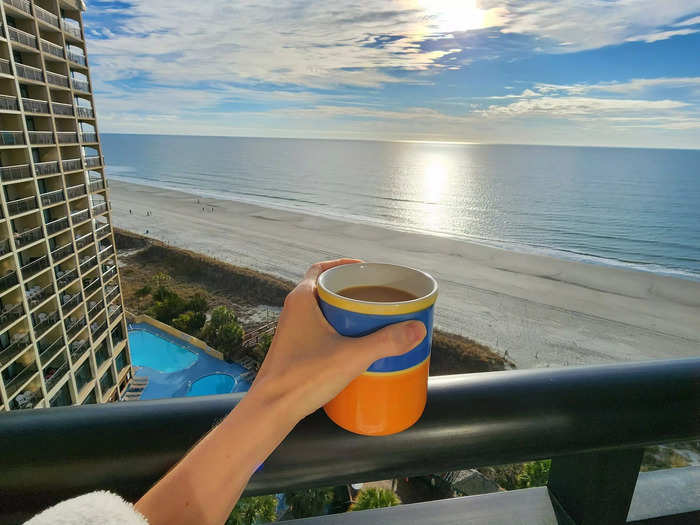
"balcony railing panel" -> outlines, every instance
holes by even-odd
[[[58,142],[62,144],[72,144],[78,142],[78,134],[74,132],[57,132]]]
[[[10,253],[10,246],[9,239],[2,239],[4,240],[0,240],[0,257]]]
[[[62,246],[51,252],[51,255],[54,263],[59,261],[69,255],[73,253],[73,245],[70,243]],[[66,223],[67,226],[67,220]],[[48,230],[48,225],[47,228]]]
[[[89,233],[75,239],[76,247],[79,250],[87,246],[93,242],[94,242],[94,238],[92,233]]]
[[[49,260],[47,256],[43,256],[21,267],[22,276],[26,279],[49,266]]]
[[[67,218],[63,218],[56,220],[46,224],[46,231],[47,235],[52,235],[68,228],[69,227],[69,223]]]
[[[74,22],[69,22],[65,17],[61,21],[62,29],[67,33],[78,39],[82,39],[80,28],[77,22],[73,23]]]
[[[59,311],[55,311],[47,314],[35,314],[33,326],[36,334],[38,336],[47,330],[51,326],[58,322],[60,319],[58,312]]]
[[[26,350],[31,341],[27,334],[23,334],[12,338],[12,343],[5,347],[0,349],[0,365],[4,365]]]
[[[15,68],[18,76],[25,79],[37,81],[42,82],[44,81],[43,73],[41,69],[23,64],[15,62]]]
[[[92,108],[85,107],[81,106],[77,106],[77,114],[79,118],[94,118],[94,112]]]
[[[4,59],[0,59],[0,73],[3,73],[8,75],[12,75],[12,72],[9,61]]]
[[[52,56],[63,59],[65,55],[63,47],[59,46],[48,41],[42,39],[40,44],[42,51]]]
[[[20,145],[25,144],[24,133],[20,131],[0,131],[0,145]]]
[[[55,85],[60,87],[64,87],[69,88],[69,81],[67,76],[53,72],[47,71],[46,75],[47,81],[50,84]]]
[[[29,287],[25,290],[25,294],[28,302],[31,308],[37,306],[47,299],[55,293],[53,282],[52,282],[47,285],[43,287],[38,286],[33,286]]]
[[[26,112],[47,114],[50,113],[49,108],[48,102],[41,100],[27,98],[23,98],[22,102],[24,109]]]
[[[15,244],[20,247],[25,246],[40,239],[44,237],[44,235],[41,227],[37,227],[32,229],[24,231],[20,234],[16,234]]]
[[[12,271],[0,277],[0,292],[4,292],[6,290],[18,284],[18,278],[16,273],[13,269]]]
[[[78,159],[68,159],[62,161],[63,170],[67,172],[70,171],[82,170],[82,163],[81,159],[77,158]]]
[[[0,110],[19,111],[19,107],[17,97],[5,95],[0,95]]]
[[[38,206],[36,197],[32,196],[24,198],[11,201],[7,203],[8,212],[11,216],[15,215],[36,209]]]
[[[102,238],[104,236],[109,234],[110,233],[110,229],[109,224],[100,227],[96,229],[95,233],[98,239]]]
[[[12,396],[34,375],[38,372],[35,364],[31,364],[21,372],[8,381],[5,381],[5,387],[8,397]]]
[[[69,369],[69,363],[65,360],[58,368],[58,369],[53,372],[47,380],[46,377],[46,371],[44,372],[47,392],[51,390],[57,383],[65,377]]]
[[[55,144],[55,140],[53,132],[49,131],[30,131],[28,132],[31,144],[42,145]]]
[[[70,51],[69,50],[68,55],[69,60],[73,62],[82,66],[86,66],[87,64],[85,56],[75,52]]]
[[[63,335],[59,335],[59,336],[49,342],[43,340],[38,342],[39,359],[42,365],[48,363],[64,345]],[[47,336],[45,339],[49,338]]]
[[[63,190],[59,189],[59,190],[52,191],[41,194],[41,201],[43,206],[47,206],[65,201],[65,196]],[[47,233],[48,231],[48,224],[47,226]]]
[[[59,115],[65,115],[70,116],[74,115],[74,110],[72,105],[68,104],[53,102],[52,107],[54,114]]]
[[[64,314],[68,312],[82,301],[82,292],[78,292],[70,297],[69,294],[63,294],[61,298],[62,303],[61,307]]]
[[[0,327],[4,328],[4,327],[18,319],[24,315],[24,307],[22,303],[12,304],[8,302],[0,311]]]
[[[87,194],[85,184],[79,184],[66,189],[66,193],[69,199],[70,199]]]
[[[56,161],[49,161],[45,162],[35,163],[34,165],[37,176],[56,174],[60,172],[59,163]]]
[[[66,327],[68,336],[71,337],[75,335],[86,326],[86,320],[84,317],[79,320],[71,323],[67,322]]]
[[[113,267],[103,273],[102,276],[103,281],[106,282],[113,278],[116,274],[117,273],[116,268],[117,267]]]
[[[95,167],[99,166],[103,164],[102,160],[100,156],[91,156],[85,158],[85,163],[87,168]]]
[[[81,135],[81,141],[83,142],[87,142],[91,143],[98,142],[98,140],[97,133],[91,132],[82,132]]]
[[[71,217],[73,224],[74,225],[78,224],[85,221],[85,220],[89,219],[90,215],[88,210],[83,210],[75,213],[71,215]]]
[[[71,82],[74,90],[89,93],[90,91],[89,83],[86,81],[79,79],[73,77],[72,79],[71,77]]]
[[[27,0],[4,0],[4,3],[8,4],[12,6],[29,14],[31,14],[31,3]]]
[[[106,202],[95,205],[92,209],[94,217],[95,216],[96,216],[107,211],[108,210],[108,206]]]
[[[0,179],[4,182],[10,181],[19,180],[32,177],[30,166],[27,164],[22,165],[10,166],[4,167],[0,167]]]
[[[58,273],[56,276],[57,280],[57,284],[60,289],[65,287],[77,279],[78,275],[77,268],[69,271],[62,274]]]
[[[36,36],[11,26],[7,26],[8,35],[11,40],[26,46],[38,49],[37,37]]]
[[[103,181],[101,180],[98,180],[90,182],[90,191],[93,192],[101,191],[101,190],[105,189],[105,186]]]
[[[55,27],[59,27],[59,17],[35,4],[34,7],[34,11],[36,18],[45,22]]]

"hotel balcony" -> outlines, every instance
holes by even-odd
[[[50,264],[48,256],[44,255],[21,267],[21,273],[24,280],[28,279],[36,274],[43,269],[48,268]]]
[[[101,191],[105,189],[105,186],[104,181],[100,180],[94,180],[89,183],[90,191],[93,192],[97,192]]]
[[[55,360],[59,363],[53,362],[43,370],[47,392],[49,392],[64,378],[65,378],[70,368],[69,362],[64,358],[59,358]]]
[[[9,61],[4,59],[0,59],[0,73],[8,75],[12,75],[12,72]]]
[[[82,35],[80,29],[79,23],[66,18],[62,18],[61,22],[61,26],[64,32],[73,37],[82,40]]]
[[[98,138],[97,133],[93,132],[81,132],[81,141],[85,143],[94,143],[98,142]]]
[[[51,145],[55,144],[55,139],[54,135],[52,131],[29,131],[28,133],[31,145]]]
[[[94,237],[92,233],[88,233],[86,234],[75,238],[76,248],[79,251],[85,247],[93,243],[94,241]]]
[[[46,162],[40,162],[34,164],[35,171],[37,176],[51,175],[60,173],[60,169],[58,161],[48,161]]]
[[[80,158],[76,158],[74,159],[67,159],[62,161],[62,165],[64,172],[76,171],[82,169],[82,162]]]
[[[26,98],[22,98],[22,104],[25,112],[31,113],[48,114],[50,113],[49,104],[48,102],[41,100]]]
[[[11,249],[9,241],[9,239],[2,239],[4,240],[0,240],[0,258],[11,253]]]
[[[86,168],[89,168],[101,166],[103,163],[102,158],[99,156],[86,156],[85,158],[85,162]]]
[[[6,146],[21,145],[25,144],[24,132],[19,131],[0,131],[0,146]]]
[[[117,271],[115,266],[111,266],[111,267],[102,273],[102,279],[104,283],[106,283],[110,280],[116,275]]]
[[[31,15],[32,11],[31,10],[31,3],[27,0],[3,0],[6,6],[10,6]]]
[[[67,54],[69,60],[74,63],[79,65],[80,66],[87,67],[87,63],[86,58],[83,54],[81,54],[69,50]]]
[[[97,317],[97,316],[105,307],[104,302],[101,297],[97,299],[89,301],[87,306],[88,308],[88,316],[91,320]]]
[[[42,51],[46,54],[46,58],[55,57],[64,60],[65,56],[64,48],[46,40],[41,39],[40,44]]]
[[[20,354],[24,353],[31,342],[30,337],[26,334],[17,334],[12,337],[11,343],[4,347],[0,347],[0,367],[4,367]]]
[[[94,119],[94,110],[91,108],[82,106],[78,106],[77,109],[77,114],[78,118],[93,119]]]
[[[70,353],[71,359],[73,363],[77,363],[86,353],[90,347],[89,341],[85,340],[78,340],[70,343]]]
[[[43,238],[44,234],[41,225],[37,227],[28,229],[21,233],[15,235],[15,243],[17,247],[23,247],[36,241]]]
[[[99,215],[108,211],[108,206],[107,202],[103,202],[96,205],[92,207],[93,216],[95,216]]]
[[[78,134],[75,132],[57,132],[57,135],[59,144],[78,144]]]
[[[9,215],[12,216],[27,212],[38,208],[37,197],[31,196],[7,202],[7,207]]]
[[[74,226],[87,220],[90,218],[89,211],[87,209],[83,210],[77,211],[71,214],[71,219]]]
[[[430,377],[427,406],[419,422],[402,433],[373,439],[339,430],[321,410],[303,419],[265,462],[263,469],[252,476],[243,496],[280,493],[291,490],[460,471],[464,469],[552,458],[547,486],[485,494],[298,520],[297,524],[375,525],[434,524],[637,524],[698,523],[698,467],[639,472],[645,446],[700,438],[698,422],[700,358],[556,369],[540,369]],[[64,408],[58,417],[50,410],[34,411],[31,415],[13,414],[0,418],[0,436],[14,436],[6,441],[13,453],[0,456],[0,471],[14,473],[0,478],[0,523],[20,522],[56,502],[94,490],[112,490],[132,502],[139,498],[242,399],[243,393]],[[77,373],[79,390],[87,389],[94,377],[84,362]],[[176,420],[180,432],[162,432]],[[118,434],[120,439],[103,439]]]
[[[86,320],[84,316],[78,319],[69,318],[65,320],[66,326],[66,331],[69,338],[74,336],[87,325]]]
[[[37,37],[36,36],[11,26],[6,27],[9,39],[15,42],[25,46],[30,47],[34,49],[39,49]]]
[[[105,225],[99,227],[95,230],[95,234],[98,240],[110,233],[110,228],[109,224],[105,224]]]
[[[48,206],[66,201],[65,195],[63,190],[59,189],[60,190],[49,191],[40,195],[42,206]],[[48,230],[48,224],[47,227],[47,233],[49,233]]]
[[[15,111],[19,111],[18,99],[14,96],[0,95],[0,110]]]
[[[53,113],[58,116],[74,116],[74,109],[72,105],[63,103],[53,102],[52,105]]]
[[[115,298],[119,295],[119,287],[115,285],[110,287],[108,286],[105,287],[105,298],[107,303],[109,303]],[[104,275],[103,273],[103,280],[107,281],[104,279]]]
[[[5,291],[13,287],[19,283],[16,271],[12,270],[0,278],[0,293]]]
[[[32,324],[36,335],[39,337],[50,327],[60,321],[58,310],[50,312],[41,312],[33,315]]]
[[[58,288],[62,289],[74,282],[78,278],[78,274],[77,269],[73,269],[66,272],[63,272],[57,269],[56,275]]]
[[[49,284],[43,287],[36,285],[29,287],[28,284],[25,293],[30,309],[33,309],[40,305],[55,293],[53,282],[50,282]]]
[[[61,308],[64,314],[64,315],[68,313],[76,306],[81,303],[82,299],[82,292],[78,292],[72,295],[66,293],[61,296]]]
[[[88,93],[90,92],[89,83],[86,81],[79,79],[75,78],[71,78],[71,80],[72,86],[75,91],[78,91]]]
[[[7,368],[3,373],[3,378],[5,382],[5,388],[8,399],[12,398],[16,393],[22,389],[38,372],[37,365],[33,362],[24,368],[18,373],[10,376],[8,373],[6,376]]]
[[[69,200],[81,196],[86,195],[87,191],[86,190],[85,184],[77,184],[79,185],[72,186],[66,189],[66,193]]]
[[[34,7],[34,13],[37,19],[50,25],[54,27],[60,28],[59,17],[50,12],[35,4]]]
[[[4,305],[0,311],[0,330],[3,330],[9,325],[18,319],[25,315],[24,307],[22,303],[13,304],[9,303]]]
[[[46,76],[47,82],[52,85],[60,87],[69,88],[69,81],[67,76],[49,71],[47,71]]]
[[[51,252],[52,261],[55,264],[74,252],[73,244],[69,242],[69,243],[57,248]],[[67,226],[67,220],[66,222],[66,228]],[[60,220],[65,220],[64,218]],[[48,224],[47,227],[48,230]]]
[[[101,284],[99,277],[95,277],[95,278],[91,280],[87,280],[87,285],[84,281],[84,289],[85,297],[87,298],[89,297],[100,288]],[[94,266],[96,262],[90,265],[88,269]],[[81,270],[82,272],[82,265]]]
[[[110,305],[108,312],[110,323],[114,322],[120,315],[122,311],[122,309],[121,305]]]
[[[0,181],[5,182],[20,180],[32,177],[31,167],[27,164],[12,166],[0,167]]]
[[[64,217],[50,222],[45,225],[47,235],[52,235],[67,229],[70,225],[68,219]],[[72,244],[71,246],[71,252],[72,250]]]
[[[15,68],[18,76],[26,80],[30,80],[40,82],[44,82],[44,78],[42,70],[38,68],[15,62]]]
[[[64,339],[62,334],[52,338],[50,333],[37,343],[37,347],[39,354],[39,359],[42,364],[46,364],[54,358],[58,352],[65,347]]]

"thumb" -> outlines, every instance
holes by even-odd
[[[351,344],[354,352],[363,354],[372,361],[385,357],[401,355],[415,348],[426,336],[426,327],[421,321],[406,321],[387,326],[369,335],[359,338],[353,339]]]

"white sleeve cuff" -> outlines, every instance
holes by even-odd
[[[97,491],[58,503],[58,504],[43,511],[26,522],[25,525],[149,525],[145,517],[135,510],[134,506],[117,495],[106,491]]]

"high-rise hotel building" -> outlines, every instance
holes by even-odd
[[[1,0],[0,5],[0,233],[0,411],[116,401],[131,375],[130,359],[102,152],[95,115],[82,18],[83,3],[79,0]]]

